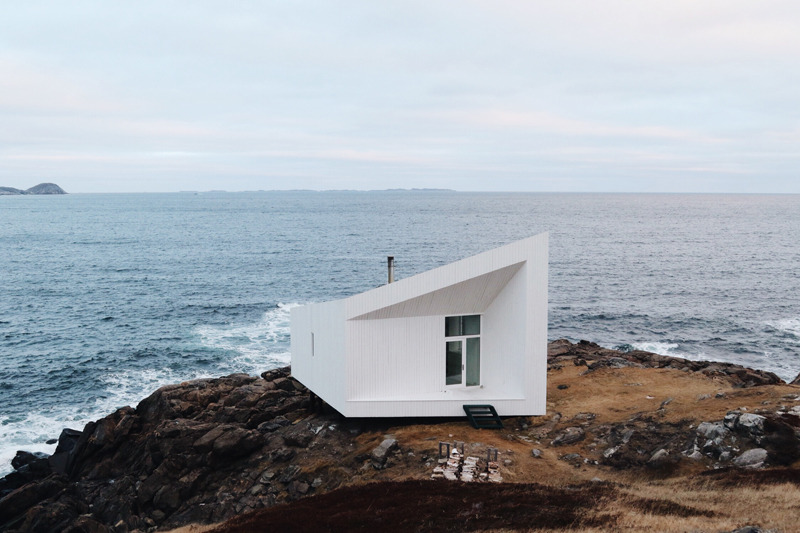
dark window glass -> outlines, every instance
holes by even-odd
[[[456,316],[454,317],[446,317],[445,330],[446,328],[445,334],[447,337],[458,336],[462,335],[461,330],[461,317]]]
[[[462,335],[480,335],[480,315],[469,315],[467,316],[462,316]]]
[[[480,335],[480,315],[466,315],[462,316],[445,317],[445,336],[448,337],[470,335]]]

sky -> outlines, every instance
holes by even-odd
[[[450,188],[460,190],[513,191],[800,193],[800,1],[685,0],[441,1],[139,1],[134,1],[4,2],[0,16],[0,185],[22,188],[53,181],[69,192],[151,192],[195,190]]]

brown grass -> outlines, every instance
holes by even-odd
[[[729,410],[746,408],[749,412],[799,404],[790,398],[800,394],[800,387],[788,385],[735,389],[723,380],[672,369],[604,369],[584,374],[586,367],[566,366],[548,373],[548,416],[507,419],[502,431],[476,430],[462,420],[441,420],[431,423],[386,420],[371,427],[355,438],[351,456],[366,455],[388,434],[394,435],[402,449],[402,466],[376,471],[369,467],[342,484],[352,486],[237,518],[216,531],[345,531],[359,529],[378,531],[436,531],[459,530],[510,531],[577,531],[589,533],[605,531],[702,532],[728,531],[747,525],[787,532],[800,530],[800,465],[758,471],[710,470],[706,463],[683,460],[670,470],[618,469],[589,463],[569,464],[559,457],[574,452],[589,459],[601,457],[602,445],[595,444],[596,437],[589,428],[585,440],[568,446],[551,447],[549,443],[562,428],[581,423],[570,419],[579,413],[595,413],[591,426],[621,424],[634,419],[686,428],[704,421],[720,421]],[[463,441],[475,449],[498,448],[504,485],[429,482],[439,441]],[[337,467],[320,461],[306,467],[307,472],[329,473]],[[532,458],[531,448],[541,449],[542,458]],[[667,398],[673,398],[663,410],[658,409]],[[554,430],[547,432],[557,418],[561,417]]]

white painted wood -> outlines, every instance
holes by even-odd
[[[464,403],[490,403],[504,416],[544,414],[546,409],[546,376],[548,235],[541,234],[342,300],[292,309],[292,372],[295,377],[346,417],[426,416],[462,416]],[[445,387],[445,351],[444,316],[482,314],[481,349],[481,387]],[[311,333],[314,337],[314,352],[312,356]]]

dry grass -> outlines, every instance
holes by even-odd
[[[474,449],[498,448],[502,472],[505,482],[542,484],[559,493],[595,481],[599,497],[583,504],[580,524],[568,530],[588,533],[612,531],[695,532],[729,531],[747,525],[787,532],[800,530],[800,471],[781,470],[753,475],[733,472],[707,475],[708,466],[701,462],[681,461],[676,469],[666,472],[653,472],[643,468],[623,470],[589,463],[570,464],[560,459],[566,453],[580,453],[582,457],[598,458],[603,450],[589,428],[585,440],[568,446],[551,447],[549,443],[560,429],[580,423],[570,421],[577,414],[590,412],[596,416],[590,427],[625,423],[638,416],[648,417],[662,424],[679,424],[685,428],[706,421],[720,421],[729,410],[745,408],[751,413],[760,409],[775,410],[779,405],[794,406],[800,387],[788,385],[735,389],[723,380],[673,369],[608,368],[585,374],[586,367],[566,366],[548,373],[548,416],[506,420],[506,429],[499,431],[473,429],[464,420],[442,421],[435,423],[386,422],[357,436],[347,458],[367,455],[388,434],[394,435],[403,450],[402,466],[376,471],[369,467],[341,484],[358,485],[370,481],[426,480],[430,478],[431,468],[423,458],[436,458],[439,441],[462,441]],[[305,472],[334,473],[344,476],[328,457],[306,465]],[[542,457],[533,458],[531,448],[541,449]],[[565,529],[536,529],[532,522],[529,531],[554,531]],[[182,529],[187,533],[200,533],[204,529]],[[561,510],[555,502],[554,511],[566,512],[567,501]],[[663,409],[659,409],[666,399],[672,399]],[[508,531],[501,527],[490,531]]]
[[[499,432],[473,429],[462,422],[401,427],[391,430],[402,444],[422,452],[435,453],[438,441],[460,441],[481,443],[499,448],[501,458],[512,460],[502,471],[505,481],[523,483],[543,483],[556,487],[563,487],[599,478],[620,487],[619,494],[608,499],[602,507],[591,511],[592,516],[601,517],[611,514],[616,517],[615,531],[725,531],[752,524],[781,531],[800,531],[800,485],[793,483],[768,484],[746,483],[732,486],[724,481],[724,475],[717,480],[698,480],[697,475],[708,470],[703,464],[684,461],[667,479],[642,471],[618,471],[607,467],[582,464],[576,467],[558,459],[565,454],[575,452],[588,456],[593,438],[590,431],[583,442],[557,448],[547,447],[555,432],[537,439],[537,432],[551,423],[556,413],[561,415],[560,428],[578,413],[594,412],[598,424],[622,423],[641,412],[668,424],[682,422],[696,425],[703,421],[721,420],[729,410],[742,408],[752,412],[760,409],[774,410],[781,405],[793,406],[799,403],[786,398],[800,394],[800,387],[788,385],[736,389],[723,380],[672,369],[604,369],[585,374],[586,367],[565,366],[560,370],[550,371],[548,378],[548,416],[522,420],[529,428],[512,428]],[[532,458],[530,450],[535,447],[542,451],[542,458]],[[609,530],[605,527],[598,529],[586,528],[577,530],[588,532]],[[672,399],[662,411],[658,409],[667,398]]]

